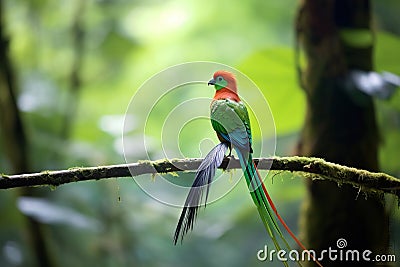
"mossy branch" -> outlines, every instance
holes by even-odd
[[[169,160],[168,159],[156,161],[141,161],[136,163],[104,166],[92,167],[72,168],[67,170],[51,171],[44,171],[39,173],[10,175],[0,175],[0,189],[4,189],[20,187],[46,185],[58,186],[59,185],[73,182],[111,178],[136,176],[144,174],[148,174],[165,173],[183,171],[195,171],[201,163],[202,159],[179,159]],[[396,178],[384,173],[376,173],[327,162],[320,158],[296,157],[280,157],[264,158],[254,159],[259,169],[265,169],[307,173],[307,177],[332,181],[338,184],[350,184],[363,190],[369,190],[394,194],[400,197],[400,179]],[[239,160],[235,159],[225,158],[220,168],[225,169],[235,169],[240,168]]]

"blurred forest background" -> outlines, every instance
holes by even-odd
[[[233,66],[247,75],[260,87],[268,100],[275,120],[277,137],[277,155],[292,155],[305,117],[305,97],[297,82],[294,58],[294,21],[298,3],[294,0],[276,1],[185,1],[181,0],[155,1],[98,0],[94,1],[1,0],[0,19],[2,34],[10,41],[8,54],[14,76],[16,101],[21,116],[26,142],[12,142],[22,136],[11,138],[10,129],[0,128],[0,173],[30,172],[48,169],[64,169],[75,166],[93,166],[124,163],[121,147],[121,130],[125,111],[131,97],[146,79],[169,66],[189,61],[214,61]],[[251,201],[244,182],[239,183],[230,194],[201,211],[195,229],[184,241],[183,245],[173,246],[172,237],[180,210],[158,202],[144,193],[131,178],[63,185],[58,188],[36,188],[32,190],[5,190],[0,192],[0,266],[260,266],[264,264],[256,259],[256,252],[267,244],[265,230]],[[373,0],[373,27],[376,31],[374,55],[375,70],[400,74],[400,2],[396,0]],[[400,144],[400,94],[387,101],[376,100],[377,114],[382,139],[379,154],[381,170],[400,178],[399,152]],[[282,215],[296,233],[301,203],[305,193],[304,178],[278,173],[269,187]],[[400,260],[400,214],[396,200],[387,196],[387,208],[390,215],[391,249]],[[14,162],[17,151],[25,151],[26,163],[21,165]],[[198,143],[188,142],[182,145],[188,150],[198,151]],[[192,132],[194,140],[201,133]],[[204,131],[213,132],[211,126]],[[155,97],[149,91],[149,99]]]

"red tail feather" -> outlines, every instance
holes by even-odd
[[[253,163],[258,176],[260,178],[260,182],[262,186],[262,188],[267,198],[269,204],[280,222],[289,234],[297,244],[300,248],[307,252],[308,252],[309,255],[314,261],[318,266],[323,267],[321,263],[312,255],[310,253],[308,250],[295,235],[290,229],[278,212],[268,192],[267,191],[265,186],[262,180],[257,168],[254,163]]]

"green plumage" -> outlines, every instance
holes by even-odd
[[[236,102],[229,99],[224,99],[220,100],[214,100],[211,105],[211,115],[210,115],[212,126],[217,133],[218,137],[224,142],[230,143],[237,152],[251,196],[257,208],[265,227],[277,250],[282,249],[276,237],[278,236],[281,238],[285,246],[290,249],[279,227],[269,200],[269,196],[266,196],[262,187],[262,181],[253,162],[252,153],[252,137],[249,117],[247,109],[243,102]],[[284,266],[288,266],[287,262],[283,262]]]
[[[211,105],[211,114],[210,116],[212,125],[217,134],[222,135],[225,139],[226,142],[230,142],[243,152],[248,151],[252,152],[252,146],[251,148],[252,140],[250,122],[247,109],[243,102],[236,102],[229,99],[225,99],[221,100],[214,100]]]

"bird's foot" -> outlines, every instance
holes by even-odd
[[[235,159],[235,156],[231,154],[227,155],[226,155],[223,157],[230,160],[231,159]]]
[[[224,160],[228,160],[227,161],[226,167],[225,165],[222,169],[224,170],[222,171],[226,171],[227,167],[228,166],[231,159],[235,159],[234,154],[233,156],[230,152],[228,155],[224,155]]]

